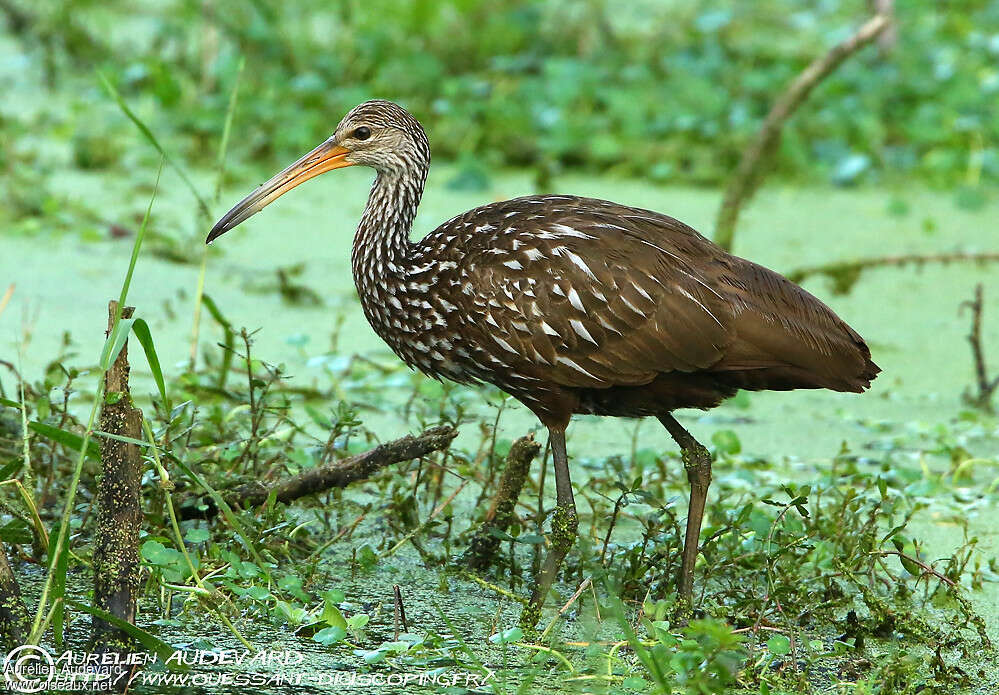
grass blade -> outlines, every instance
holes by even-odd
[[[169,411],[169,403],[166,390],[165,382],[159,360],[147,322],[141,318],[135,320],[132,326],[132,331],[138,340],[143,349],[152,374],[160,393],[165,408]]]
[[[219,370],[218,380],[216,385],[220,390],[224,388],[232,364],[233,356],[233,350],[235,342],[235,332],[230,323],[221,312],[212,298],[208,295],[203,295],[202,301],[212,317],[221,325],[224,331],[224,341],[225,349],[223,352],[222,364]]]
[[[70,599],[66,599],[66,603],[73,608],[87,613],[104,620],[127,633],[134,638],[147,649],[156,654],[159,659],[168,669],[176,671],[188,671],[188,667],[175,660],[171,660],[177,650],[161,639],[141,628],[99,608]]]
[[[50,425],[36,421],[32,421],[27,424],[29,429],[72,450],[79,452],[83,450],[85,438],[75,433]],[[86,455],[96,459],[100,457],[100,449],[98,443],[86,437]]]
[[[103,347],[99,364],[102,371],[107,371],[117,358],[123,349],[132,326],[136,319],[133,318],[129,319],[119,319],[111,333],[108,337]]]
[[[241,57],[228,105],[223,128],[222,136],[217,159],[217,177],[214,197],[216,204],[220,197],[223,183],[227,150],[231,132],[231,127],[234,117],[242,74],[245,67],[245,57]]]
[[[149,446],[148,442],[134,438],[110,433],[99,430],[92,431],[93,436],[102,438],[115,440],[140,446],[144,448]]]
[[[57,560],[50,563],[27,644],[38,644],[46,627],[46,609],[50,594],[57,605],[53,605],[53,624],[56,635],[60,638],[64,612],[64,597],[68,559],[69,527],[85,459],[91,451],[91,437],[104,394],[106,367],[101,367],[98,375],[94,398],[84,434],[79,444],[79,453],[69,484],[55,542],[49,544],[49,555]],[[109,364],[113,361],[108,343],[114,344],[122,333],[119,329],[121,314],[125,305],[130,284],[158,188],[163,168],[163,160],[161,160],[154,188],[143,220],[134,242],[127,272],[122,284],[117,310],[110,335],[115,336],[115,340],[105,341],[106,356],[102,351],[101,364]],[[58,432],[64,431],[53,428]]]
[[[185,474],[209,495],[229,525],[242,541],[268,580],[269,586],[274,584],[268,565],[261,556],[252,540],[252,536],[238,519],[232,509],[219,492],[212,487],[203,477],[198,474],[179,458],[171,457],[171,459],[181,470]]]
[[[148,127],[131,109],[117,90],[103,74],[98,72],[98,77],[109,94],[115,100],[122,111],[137,127],[146,138],[161,155],[164,161],[176,171],[196,199],[201,212],[207,217],[212,217],[207,204],[200,194],[197,188],[187,175],[184,170],[171,159]]]
[[[4,482],[9,480],[20,471],[23,463],[20,459],[14,459],[4,466],[0,471],[0,482]]]
[[[49,573],[53,578],[51,589],[53,601],[51,622],[53,630],[53,635],[56,645],[62,645],[63,632],[65,621],[65,589],[69,555],[68,541],[64,543],[50,543],[48,549],[48,559]],[[63,536],[62,529],[53,529],[59,539]]]

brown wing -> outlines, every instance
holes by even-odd
[[[710,371],[734,387],[753,389],[827,388],[862,391],[879,371],[863,339],[819,300],[775,272],[729,254],[681,222],[660,213],[587,198],[544,196],[509,200],[470,211],[441,227],[451,239],[455,229],[465,229],[454,255],[466,332],[477,351],[486,351],[493,370],[520,379],[549,381],[564,387],[599,388],[648,384],[661,373]]]
[[[544,380],[566,387],[601,387],[648,384],[660,372],[703,370],[720,361],[732,339],[733,310],[718,289],[715,273],[725,269],[702,262],[713,246],[685,225],[663,215],[596,200],[553,196],[505,201],[469,212],[466,217],[478,232],[465,240],[460,269],[467,283],[464,287],[465,316],[474,317],[464,329],[497,360],[514,374],[544,374]],[[465,224],[462,216],[447,226]]]

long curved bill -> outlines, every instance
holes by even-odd
[[[334,169],[351,166],[355,163],[345,159],[351,151],[327,140],[316,148],[260,186],[252,193],[239,202],[216,223],[206,239],[206,243],[210,243],[215,239],[238,225],[296,186],[318,175]]]

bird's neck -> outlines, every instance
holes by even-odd
[[[423,191],[426,175],[425,170],[414,175],[401,175],[379,172],[374,180],[365,209],[355,235],[352,253],[352,264],[356,280],[359,272],[369,271],[379,275],[386,270],[405,265],[410,252],[409,235]]]
[[[386,290],[404,286],[404,280],[413,262],[412,245],[409,236],[423,191],[427,173],[427,167],[421,167],[416,170],[399,174],[379,172],[376,177],[354,239],[352,254],[352,268],[355,284],[363,306],[370,319],[373,305],[383,300]]]

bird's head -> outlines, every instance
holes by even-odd
[[[207,238],[206,244],[235,227],[293,188],[314,177],[331,170],[356,165],[370,166],[381,175],[391,177],[404,176],[409,172],[425,172],[430,160],[429,144],[422,126],[408,111],[392,102],[384,100],[371,100],[356,106],[341,121],[330,138],[263,184],[238,203],[215,224]]]

